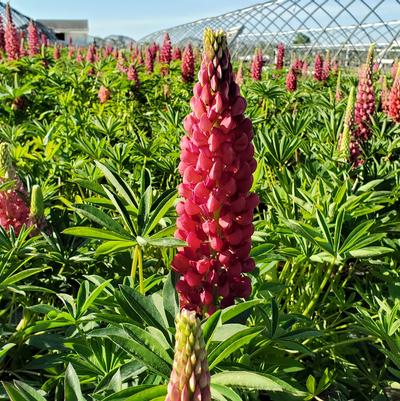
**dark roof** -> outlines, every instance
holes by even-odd
[[[67,20],[59,19],[55,20],[51,19],[39,19],[37,21],[50,28],[56,30],[77,30],[81,31],[84,30],[88,30],[88,20]]]

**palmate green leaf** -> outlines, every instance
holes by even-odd
[[[85,238],[102,240],[117,241],[125,241],[130,238],[128,238],[119,234],[119,233],[107,231],[102,229],[90,227],[80,226],[73,227],[67,228],[62,232],[65,234],[72,235]]]
[[[162,296],[164,311],[165,309],[167,319],[170,326],[172,327],[174,326],[175,318],[179,311],[179,302],[177,292],[175,288],[175,281],[173,276],[174,272],[170,271],[166,278],[163,288]]]
[[[117,192],[121,194],[127,203],[129,205],[137,209],[137,200],[133,192],[128,184],[120,177],[112,172],[104,165],[98,161],[95,161],[96,165],[103,173],[106,178],[113,186],[117,191]]]
[[[213,383],[211,385],[211,391],[212,399],[218,401],[242,401],[242,399],[235,391],[228,387],[219,384]]]
[[[78,184],[80,186],[98,194],[105,197],[106,195],[105,191],[104,191],[102,185],[94,181],[82,179],[74,179],[73,182]]]
[[[3,386],[6,391],[8,396],[10,397],[10,401],[46,401],[46,399],[36,390],[27,384],[16,380],[12,383],[14,384],[2,382]]]
[[[9,350],[13,348],[16,344],[11,342],[4,345],[0,348],[0,362],[4,358]]]
[[[183,247],[187,245],[186,242],[176,238],[172,237],[159,238],[155,238],[149,237],[151,238],[146,238],[147,245],[148,244],[157,247]]]
[[[105,242],[97,247],[96,252],[98,254],[110,254],[125,251],[132,248],[136,245],[137,245],[137,242],[132,240],[128,241],[124,240],[120,240],[118,241],[109,241]]]
[[[114,192],[109,189],[105,186],[103,186],[104,189],[107,195],[112,202],[115,207],[120,214],[122,219],[130,231],[131,234],[137,234],[137,229],[131,219],[129,213],[126,208],[122,202]]]
[[[295,388],[288,383],[272,375],[245,371],[225,371],[220,373],[214,374],[211,378],[211,383],[232,387],[236,387],[246,389],[261,390],[273,392],[285,392],[297,396],[306,396],[306,393]]]
[[[317,230],[309,225],[305,223],[289,219],[285,221],[286,225],[296,233],[301,236],[305,238],[312,243],[317,246],[321,248],[330,254],[334,254],[333,248],[327,240],[321,236],[321,233]]]
[[[221,312],[221,310],[217,310],[214,314],[209,317],[203,325],[202,328],[204,340],[207,348],[211,342],[216,328],[220,322]]]
[[[79,379],[72,365],[73,364],[69,364],[66,371],[65,375],[64,388],[64,401],[87,401],[83,396],[80,385]]]
[[[142,235],[149,235],[152,231],[159,223],[160,221],[166,214],[170,209],[174,203],[177,197],[177,192],[174,188],[163,193],[155,202],[153,206],[155,210],[151,214],[151,216],[147,219],[146,224],[143,230]]]
[[[255,306],[265,302],[264,300],[255,299],[247,301],[236,304],[224,309],[222,313],[221,319],[222,323],[226,323],[230,321],[236,317],[249,309],[253,308]]]
[[[123,227],[106,213],[102,211],[102,210],[91,205],[85,204],[75,204],[74,208],[77,213],[82,215],[90,220],[107,229],[113,232],[119,233],[122,236],[124,236],[129,239],[130,237],[129,233],[126,232]]]
[[[144,322],[149,325],[157,328],[162,331],[168,339],[168,333],[165,326],[164,321],[160,313],[156,307],[151,297],[142,295],[137,291],[130,287],[125,285],[120,285],[120,293],[122,297],[118,297],[118,301],[125,312],[137,322]]]
[[[374,225],[374,221],[365,221],[354,228],[351,232],[346,238],[342,244],[340,248],[339,253],[342,254],[356,246],[357,242],[370,236],[369,232],[373,225]]]
[[[264,329],[257,327],[251,327],[236,333],[221,343],[211,351],[208,358],[210,370],[216,366],[222,361],[230,355],[239,349],[243,346],[249,344],[251,340],[258,336]]]
[[[0,282],[0,286],[8,286],[16,283],[27,278],[42,272],[51,268],[47,266],[46,267],[36,268],[32,268],[24,270],[14,274],[13,275],[6,278],[2,281]]]
[[[380,246],[369,246],[371,247],[366,247],[349,251],[348,253],[351,257],[358,258],[362,259],[363,258],[375,257],[385,255],[393,252],[395,251],[391,248]]]
[[[150,211],[152,204],[152,188],[150,185],[144,192],[141,197],[139,202],[138,215],[137,220],[138,218],[138,235],[145,235],[143,234],[145,226],[145,223],[150,212]]]
[[[132,387],[111,395],[103,399],[102,401],[153,401],[164,400],[167,393],[167,385],[140,385],[138,386]]]
[[[112,280],[113,279],[109,279],[101,284],[101,285],[96,287],[89,295],[84,302],[81,308],[77,307],[77,312],[78,316],[80,316],[86,312],[96,299],[101,293],[109,284]]]
[[[95,330],[90,333],[90,337],[107,337],[117,345],[123,349],[128,353],[134,356],[151,370],[156,373],[166,378],[168,378],[171,372],[171,366],[172,362],[169,356],[166,352],[163,347],[153,335],[138,327],[132,329],[132,325],[124,325],[125,329],[121,327],[113,327]]]

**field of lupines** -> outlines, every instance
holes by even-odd
[[[304,60],[286,53],[284,44],[277,45],[276,65],[264,65],[261,49],[248,65],[231,59],[224,32],[205,30],[203,49],[173,47],[166,33],[163,44],[125,50],[49,45],[31,22],[26,39],[16,31],[9,13],[4,30],[0,23],[0,251],[0,399],[15,401],[122,401],[395,400],[400,398],[400,285],[398,263],[400,255],[400,79],[396,64],[386,72],[375,62],[372,44],[365,64],[356,71],[343,68],[326,53]]]

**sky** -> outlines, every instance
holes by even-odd
[[[217,15],[262,2],[260,0],[137,0],[16,0],[10,0],[11,6],[22,13],[34,19],[89,19],[89,35],[104,37],[113,34],[119,34],[128,36],[134,39],[139,39],[149,33],[162,29],[189,22],[198,19]]]

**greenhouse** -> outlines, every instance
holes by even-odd
[[[0,8],[0,401],[400,401],[400,0],[280,0],[258,3],[254,0],[203,0],[199,2],[123,1],[106,2],[14,0]]]
[[[215,29],[224,29],[228,34],[232,54],[234,57],[247,58],[252,56],[255,48],[261,47],[265,55],[273,56],[277,44],[281,42],[286,44],[291,51],[306,56],[313,56],[316,52],[330,49],[333,57],[347,63],[358,63],[364,59],[370,43],[376,43],[378,59],[396,58],[400,47],[400,20],[396,14],[392,12],[394,6],[399,6],[398,0],[390,1],[381,0],[377,1],[351,0],[342,1],[330,0],[325,1],[315,0],[281,0],[279,1],[269,1],[214,17],[206,18],[166,29],[174,43],[186,44],[187,42],[201,43],[203,30],[209,26]],[[165,29],[145,36],[141,39],[141,43],[161,42]]]

